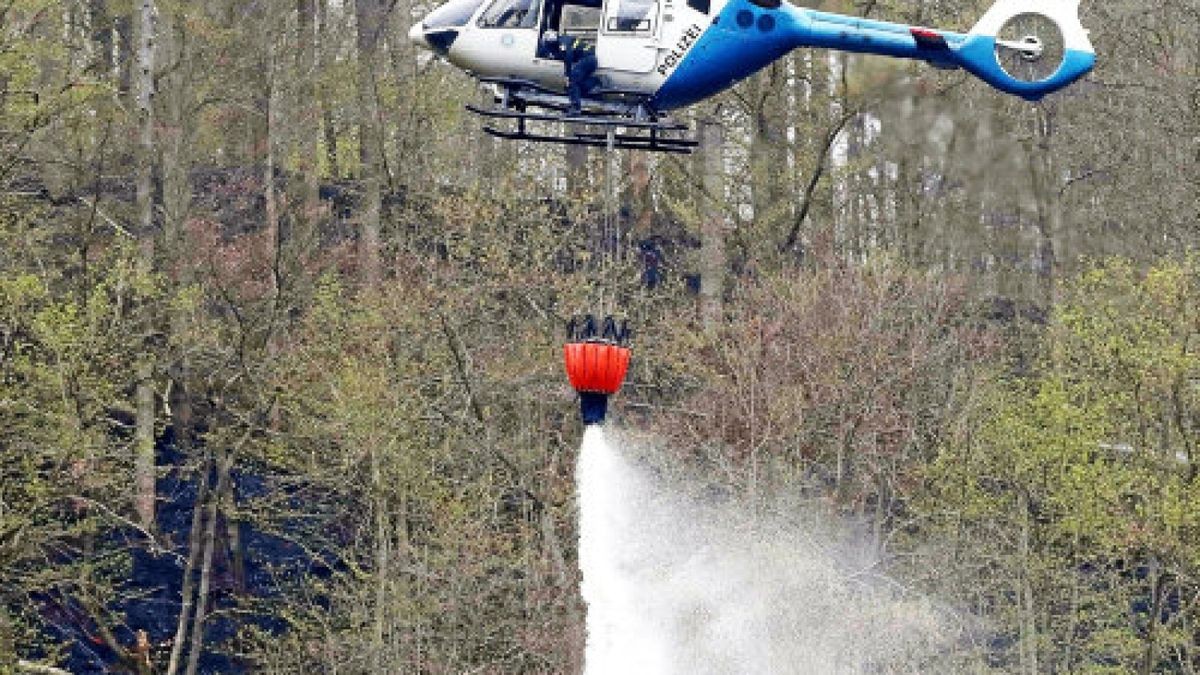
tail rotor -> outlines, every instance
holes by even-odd
[[[1095,62],[1095,51],[1079,18],[1080,0],[997,0],[966,37],[966,41],[957,50],[960,64],[997,88],[1033,100],[1037,100],[1074,82],[1091,70]]]
[[[1006,21],[997,35],[995,51],[996,59],[1001,69],[1009,76],[1018,81],[1032,83],[1045,81],[1054,75],[1061,68],[1066,56],[1063,34],[1057,23],[1045,15],[1036,13],[1022,13],[1012,17]]]

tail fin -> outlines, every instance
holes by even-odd
[[[960,63],[974,74],[1002,90],[1036,100],[1077,80],[1091,70],[1095,61],[1095,53],[1086,30],[1079,19],[1080,0],[998,0],[968,33],[966,42],[957,50]]]

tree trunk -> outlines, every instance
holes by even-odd
[[[89,0],[88,7],[92,44],[96,54],[94,62],[94,70],[97,77],[103,80],[111,80],[115,82],[119,77],[114,59],[113,40],[113,22],[108,11],[107,0]]]
[[[209,499],[209,483],[212,467],[210,461],[205,461],[200,468],[197,479],[198,485],[193,511],[188,542],[188,556],[183,573],[181,595],[181,608],[171,649],[166,675],[175,675],[178,671],[187,634],[187,629],[195,599],[194,589],[195,571],[202,547],[201,530],[204,524],[203,515]]]
[[[220,512],[221,496],[225,491],[229,478],[234,453],[218,445],[215,461],[217,472],[217,486],[210,494],[203,538],[203,551],[200,572],[200,582],[197,594],[195,615],[192,625],[192,632],[186,675],[195,675],[204,644],[204,626],[207,616],[214,554],[216,543],[217,522]]]
[[[296,132],[299,143],[297,150],[297,169],[301,176],[301,213],[298,219],[299,226],[290,239],[305,250],[313,246],[314,235],[321,217],[319,194],[320,179],[318,167],[318,136],[315,131],[320,123],[318,116],[320,112],[314,85],[316,73],[316,34],[315,30],[316,0],[297,0],[298,48],[297,58],[298,100],[296,124]]]
[[[629,228],[629,242],[635,251],[637,245],[651,235],[653,229],[654,211],[651,189],[651,172],[648,162],[648,153],[635,151],[628,153],[628,170],[626,175],[628,180],[627,198],[625,206],[632,222]]]
[[[373,672],[382,672],[386,671],[384,658],[387,633],[387,611],[391,553],[390,548],[391,543],[388,500],[385,492],[378,449],[374,447],[370,453],[371,472],[375,502],[375,569],[376,579],[372,655],[374,660]]]
[[[162,15],[164,19],[160,32],[160,51],[167,65],[161,95],[166,118],[160,128],[159,144],[161,151],[163,215],[163,247],[168,269],[173,270],[178,287],[187,287],[192,280],[187,261],[189,254],[184,229],[191,203],[190,160],[187,151],[191,137],[189,120],[186,113],[190,99],[190,36],[185,34],[187,23],[182,6],[174,5]],[[168,406],[176,447],[186,455],[190,444],[192,416],[188,379],[189,367],[185,342],[190,319],[185,310],[170,313],[170,364],[167,370],[170,381]]]
[[[1166,574],[1162,571],[1160,563],[1156,558],[1152,558],[1149,565],[1150,569],[1149,579],[1151,586],[1151,613],[1145,639],[1145,650],[1143,656],[1143,661],[1139,670],[1139,675],[1153,675],[1156,671],[1155,666],[1157,662],[1159,625],[1162,617]]]
[[[27,673],[31,675],[72,675],[70,671],[44,664],[23,660],[17,660],[15,663],[15,671],[4,671],[6,672]],[[6,665],[1,660],[0,665]]]
[[[1069,581],[1070,585],[1069,618],[1065,638],[1066,643],[1063,648],[1062,667],[1059,672],[1076,672],[1075,666],[1076,648],[1077,650],[1076,637],[1079,632],[1079,627],[1081,615],[1081,582],[1078,574],[1069,574]],[[1071,569],[1079,569],[1080,565],[1079,553],[1081,549],[1080,544],[1080,535],[1077,529],[1073,536],[1069,564]]]
[[[135,76],[135,106],[139,135],[136,177],[136,207],[138,216],[139,266],[141,274],[150,274],[154,269],[155,240],[152,186],[154,139],[153,102],[154,98],[155,6],[153,0],[134,0],[137,42]],[[153,324],[147,310],[144,325],[147,336],[144,353],[140,355],[136,369],[135,415],[135,508],[140,525],[148,531],[153,531],[155,526],[155,405],[153,384],[154,360],[148,338]]]
[[[338,148],[337,129],[333,113],[333,94],[328,86],[322,86],[320,100],[320,110],[328,173],[335,180],[342,176],[338,158]],[[329,38],[328,23],[328,0],[318,0],[316,7],[317,13],[319,42],[318,57],[322,71],[327,67],[326,62],[329,58],[328,43],[333,41]]]
[[[274,39],[268,34],[264,66],[265,88],[263,103],[265,124],[264,135],[265,154],[262,179],[263,185],[265,224],[264,230],[272,270],[277,270],[280,256],[280,217],[275,183],[276,165],[276,152],[278,128],[276,94],[276,47]],[[272,297],[279,293],[276,274],[271,274],[270,287]],[[268,337],[268,349],[272,349],[274,344],[274,330]]]
[[[775,231],[786,212],[783,184],[787,176],[787,145],[786,128],[789,113],[786,101],[788,60],[779,60],[755,76],[757,86],[755,108],[750,111],[753,118],[751,141],[751,193],[754,222],[754,239],[765,238]]]
[[[1022,492],[1019,496],[1018,505],[1020,522],[1019,545],[1019,580],[1018,611],[1020,635],[1021,672],[1037,675],[1040,671],[1038,660],[1038,639],[1036,626],[1034,594],[1030,577],[1031,553],[1031,517],[1028,496]]]
[[[381,238],[382,142],[376,86],[379,40],[383,26],[384,8],[379,0],[355,0],[356,26],[356,42],[358,53],[358,83],[360,166],[359,178],[362,189],[362,202],[359,209],[360,230],[359,253],[362,282],[369,287],[377,287],[382,277],[381,252]]]
[[[232,480],[228,479],[224,482],[223,491],[219,496],[221,500],[221,511],[224,517],[231,569],[235,591],[244,592],[246,588],[245,553],[242,541],[242,519],[238,509],[236,494],[236,486]]]
[[[703,166],[705,205],[702,216],[700,264],[700,318],[705,331],[711,333],[719,326],[723,312],[722,306],[725,287],[726,261],[725,237],[726,231],[724,177],[724,136],[720,121],[714,116],[700,122],[700,150]]]
[[[13,631],[12,623],[6,608],[0,605],[0,672],[10,672],[12,668],[16,665],[16,646]]]
[[[115,64],[118,90],[123,101],[132,103],[136,95],[133,89],[133,74],[136,69],[137,58],[134,31],[134,21],[139,14],[140,2],[133,0],[133,13],[117,12],[113,22],[115,46],[114,44]]]
[[[1028,152],[1037,212],[1038,244],[1036,255],[1037,279],[1039,283],[1039,299],[1047,309],[1058,301],[1058,279],[1062,274],[1062,264],[1065,257],[1063,242],[1063,210],[1055,159],[1052,150],[1052,137],[1054,130],[1054,113],[1047,103],[1038,107],[1035,122],[1036,128]]]
[[[579,145],[565,145],[565,156],[567,168],[567,190],[568,198],[573,201],[582,199],[587,190],[587,169],[588,147]]]

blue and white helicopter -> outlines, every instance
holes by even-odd
[[[672,136],[687,129],[665,114],[720,93],[798,47],[816,47],[921,60],[943,69],[964,69],[1001,91],[1035,101],[1076,81],[1092,70],[1096,55],[1078,15],[1080,0],[998,0],[967,34],[866,19],[796,7],[782,0],[450,0],[413,27],[409,37],[495,89],[496,107],[467,106],[487,118],[517,120],[515,132],[484,127],[489,134],[505,138],[674,152],[690,152],[696,141]],[[608,128],[605,134],[583,131],[561,136],[529,133],[527,121],[567,122],[571,128]]]

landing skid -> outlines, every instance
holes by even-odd
[[[548,135],[531,133],[525,130],[507,131],[484,126],[482,130],[491,136],[509,140],[525,140],[537,142],[618,149],[629,149],[678,154],[691,154],[698,143],[690,139],[667,139],[651,133],[647,135],[609,134],[600,134]]]
[[[482,131],[494,137],[506,139],[580,146],[628,149],[689,155],[697,146],[698,141],[683,136],[689,127],[654,113],[645,104],[644,99],[629,97],[623,100],[586,99],[581,111],[569,111],[570,99],[533,83],[509,81],[493,81],[498,89],[497,106],[490,108],[467,104],[466,109],[487,119],[515,121],[515,130],[507,130],[485,125]],[[533,132],[528,128],[530,123],[562,123],[573,129],[566,134],[550,134]],[[596,126],[603,128],[602,134],[595,131]],[[527,108],[537,108],[545,111],[532,111]]]

